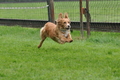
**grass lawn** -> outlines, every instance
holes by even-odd
[[[40,49],[36,48],[39,43],[40,38],[39,37],[39,29],[37,28],[25,28],[18,26],[14,26],[10,27],[6,26],[0,26],[0,80],[120,80],[120,33],[108,32],[91,32],[91,35],[89,39],[80,39],[79,36],[80,32],[74,30],[72,34],[72,35],[74,42],[70,43],[67,43],[62,45],[55,42],[48,38],[43,44],[43,45]]]
[[[1,17],[0,18],[4,18],[17,19],[34,19],[43,20],[47,20],[48,18],[47,8],[43,8],[39,9],[0,9],[0,15]],[[44,2],[40,2],[38,3],[8,3],[0,4],[0,7],[42,7],[48,5]]]
[[[90,1],[89,4],[91,16],[92,21],[95,22],[120,22],[120,18],[117,16],[120,16],[120,0],[112,0],[110,1],[102,0],[100,1]],[[16,9],[14,10],[0,9],[0,18],[10,18],[15,19],[13,18],[22,19],[33,19],[44,20],[48,20],[48,15],[47,8],[42,8],[44,9]],[[79,8],[79,1],[65,1],[59,2],[55,1],[54,3],[55,15],[56,20],[58,16],[58,14],[62,12],[63,13],[68,12],[70,16],[70,19],[73,21],[80,21],[80,16],[79,18],[80,13]],[[6,3],[6,4],[4,3],[0,4],[0,7],[39,7],[46,6],[47,4],[47,2],[40,2],[36,3]],[[85,7],[85,1],[83,1],[83,7]],[[86,21],[85,19],[84,17],[84,21]]]

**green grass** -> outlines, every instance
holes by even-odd
[[[43,20],[47,20],[48,18],[47,8],[43,8],[39,9],[0,9],[0,15],[1,17],[0,18],[4,18],[19,19],[34,19]],[[42,7],[48,5],[44,2],[40,2],[38,3],[10,3],[0,4],[0,7]]]
[[[120,33],[100,32],[91,32],[91,35],[89,39],[80,39],[80,32],[74,30],[72,34],[72,35],[74,42],[70,43],[67,43],[62,45],[55,42],[48,38],[45,41],[40,49],[36,48],[39,43],[40,38],[39,37],[39,29],[37,28],[25,28],[17,26],[10,27],[6,26],[0,26],[0,80],[120,80]]]
[[[117,16],[120,16],[120,2],[119,0],[113,1],[115,0],[111,1],[107,1],[103,0],[105,1],[90,1],[90,5],[89,3],[91,16],[93,22],[119,22],[120,20],[120,18]],[[26,9],[10,10],[0,10],[0,18],[10,18],[15,19],[13,18],[22,19],[33,19],[44,20],[48,20],[48,17],[47,8],[42,8],[44,9]],[[66,2],[68,1],[59,2],[55,1],[57,2],[54,2],[55,15],[55,19],[57,19],[58,15],[58,14],[62,12],[63,13],[68,12],[70,16],[70,19],[73,21],[80,21],[79,12],[80,14],[79,7],[79,2],[77,1],[72,1]],[[0,4],[0,7],[40,7],[45,6],[48,4],[45,2],[41,2],[37,3],[14,3]],[[85,7],[85,1],[83,1],[83,7]],[[84,17],[84,21],[86,21],[85,19]]]

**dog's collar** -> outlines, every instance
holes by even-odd
[[[71,29],[61,29],[60,31],[63,33],[65,33],[69,30]]]

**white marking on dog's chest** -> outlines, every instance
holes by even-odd
[[[68,31],[70,30],[62,30],[64,36],[67,37],[70,32]]]

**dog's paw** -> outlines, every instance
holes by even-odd
[[[70,41],[65,41],[69,43],[73,42],[73,40],[72,40],[68,40]]]
[[[42,46],[38,45],[38,49],[39,48]]]
[[[72,40],[70,40],[70,43],[74,41]]]

